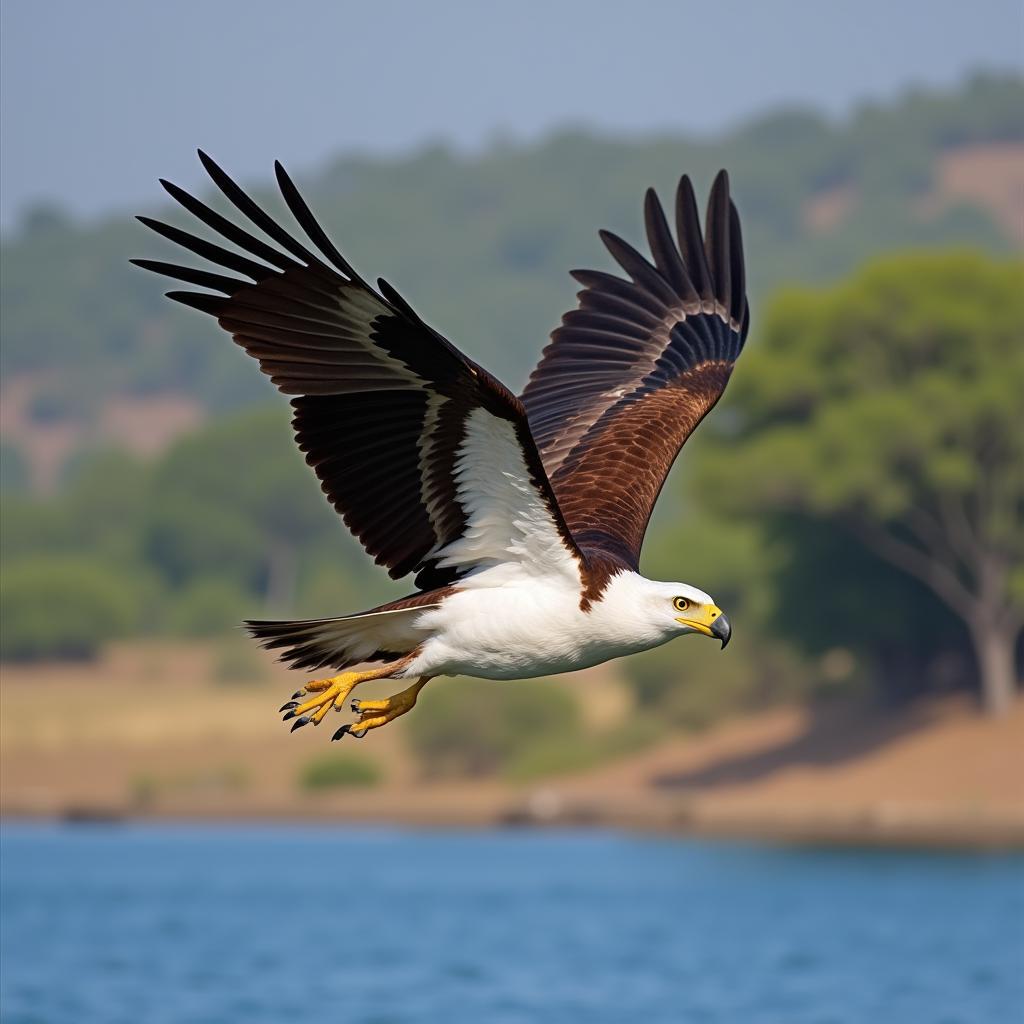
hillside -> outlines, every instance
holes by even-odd
[[[932,700],[907,708],[886,708],[838,703],[742,714],[699,734],[671,732],[640,753],[626,753],[595,767],[517,782],[500,777],[426,779],[409,743],[411,717],[358,744],[331,746],[324,731],[288,736],[272,710],[292,684],[281,667],[251,666],[249,681],[227,685],[211,648],[134,645],[116,648],[94,666],[7,667],[0,705],[0,813],[11,815],[255,817],[465,824],[513,822],[597,824],[797,840],[1024,846],[1024,701],[1003,721],[984,720],[963,697]],[[546,684],[588,708],[586,728],[591,731],[621,726],[631,707],[628,689],[605,667]],[[380,775],[374,786],[312,788],[301,783],[305,770],[324,760],[356,758]],[[416,715],[428,714],[441,689],[425,695]]]
[[[713,139],[665,137],[626,141],[566,130],[526,147],[501,145],[469,157],[439,145],[395,160],[340,156],[315,173],[297,169],[297,178],[324,224],[366,274],[386,273],[428,319],[515,387],[522,381],[546,335],[573,301],[570,267],[608,264],[595,233],[603,225],[635,238],[640,230],[642,188],[651,183],[667,191],[685,168],[703,190],[718,166],[729,166],[743,215],[750,260],[750,286],[755,304],[783,282],[836,278],[878,251],[904,246],[962,243],[1000,252],[1021,241],[1021,168],[1024,163],[1024,81],[987,76],[948,94],[911,93],[889,107],[866,107],[839,124],[808,110],[777,111]],[[89,225],[72,224],[56,207],[28,211],[19,230],[2,243],[4,473],[7,481],[54,487],[77,450],[118,443],[148,454],[209,413],[268,399],[271,391],[254,368],[203,319],[163,300],[161,283],[126,265],[129,255],[162,256],[166,248],[130,219],[139,211],[177,220],[154,183],[154,206]],[[261,201],[280,211],[265,182],[248,183]]]

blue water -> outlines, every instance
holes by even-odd
[[[5,1024],[215,1022],[374,1022],[553,1022],[724,1022],[798,1024],[942,1024],[1019,1022],[1024,1008],[1024,858],[1005,856],[795,850],[594,833],[502,832],[467,833],[248,826],[75,826],[4,824],[0,846],[2,880],[0,1014]]]

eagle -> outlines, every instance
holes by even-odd
[[[246,227],[168,181],[160,182],[173,199],[220,238],[217,243],[146,216],[143,225],[228,273],[143,258],[131,263],[203,290],[171,290],[166,297],[214,317],[291,401],[295,439],[333,507],[369,554],[396,579],[414,573],[415,593],[354,615],[299,621],[248,621],[250,634],[295,669],[336,673],[307,682],[279,710],[293,731],[349,707],[354,716],[331,737],[361,737],[410,711],[427,681],[443,674],[510,680],[569,672],[655,647],[683,634],[699,634],[729,643],[730,621],[709,595],[689,584],[649,580],[639,573],[641,546],[656,499],[681,447],[722,395],[749,331],[741,225],[724,169],[713,180],[703,230],[691,180],[684,174],[675,193],[674,236],[655,191],[646,191],[644,217],[650,260],[611,231],[599,235],[625,276],[594,270],[573,270],[579,305],[563,317],[519,397],[427,323],[385,279],[369,284],[332,243],[280,163],[274,165],[283,200],[307,238],[304,242],[271,217],[202,150],[199,159]],[[411,684],[386,700],[350,699],[361,682],[386,678]]]

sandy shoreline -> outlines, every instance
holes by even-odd
[[[745,805],[732,801],[632,795],[604,800],[563,791],[555,786],[543,786],[527,792],[504,795],[446,788],[442,792],[341,794],[315,799],[300,798],[283,802],[200,800],[175,800],[150,808],[111,804],[48,806],[7,801],[0,814],[0,821],[42,819],[76,823],[138,821],[297,824],[375,825],[429,829],[556,828],[608,829],[714,839],[805,845],[966,850],[1024,851],[1024,813],[1007,809],[982,811],[923,805],[889,804],[826,808],[810,805]]]

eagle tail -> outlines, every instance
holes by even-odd
[[[423,612],[439,606],[435,604],[417,604],[410,607],[388,607],[337,618],[286,621],[252,620],[245,622],[245,629],[266,649],[280,651],[280,659],[294,669],[317,670],[327,667],[342,670],[356,664],[393,660],[412,653],[430,634],[428,630],[416,625]]]

